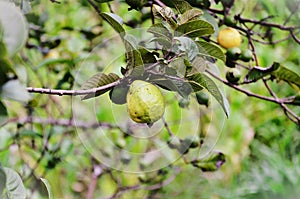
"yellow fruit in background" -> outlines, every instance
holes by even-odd
[[[126,99],[127,101],[127,108],[130,116],[132,120],[138,123],[149,123],[147,124],[153,123],[158,120],[163,116],[165,109],[165,105],[164,98],[159,88],[152,84],[141,80],[135,80],[130,86]]]
[[[228,49],[228,48],[239,47],[241,43],[241,36],[239,32],[235,29],[230,27],[227,27],[227,28],[220,30],[217,37],[217,40],[220,45],[225,48]]]

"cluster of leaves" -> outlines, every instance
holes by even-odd
[[[208,67],[208,62],[214,63],[218,59],[225,62],[225,56],[223,52],[219,47],[204,40],[204,36],[209,36],[215,32],[213,25],[202,18],[203,12],[199,9],[192,8],[186,1],[179,1],[174,4],[178,10],[177,16],[170,7],[161,7],[157,5],[153,5],[154,12],[160,20],[151,26],[148,30],[153,36],[150,41],[145,42],[148,46],[139,44],[132,35],[128,34],[122,26],[121,18],[115,14],[109,13],[100,13],[100,16],[112,26],[119,34],[124,44],[126,51],[126,68],[121,68],[121,72],[125,76],[121,78],[112,73],[107,75],[102,73],[95,75],[86,82],[81,89],[92,89],[119,81],[122,86],[112,88],[114,91],[122,89],[123,94],[118,95],[114,101],[126,102],[125,98],[127,90],[122,88],[128,87],[133,80],[139,79],[151,82],[167,90],[176,92],[184,98],[188,99],[190,94],[206,89],[211,93],[220,104],[227,116],[229,113],[229,108],[226,100],[215,83],[205,72]],[[111,89],[107,89],[92,95],[86,95],[81,98],[86,99],[100,95]],[[151,50],[150,44],[158,47],[154,50]]]

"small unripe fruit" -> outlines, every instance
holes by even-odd
[[[217,38],[218,43],[223,47],[227,49],[230,48],[235,47],[239,47],[241,43],[241,36],[239,32],[235,29],[230,27],[228,27],[224,29],[219,31]]]
[[[229,82],[233,84],[237,84],[237,83],[240,79],[241,78],[241,74],[239,70],[235,68],[230,70],[226,73],[226,78]]]
[[[252,58],[253,60],[253,54],[251,50],[247,49],[245,50],[243,50],[239,58],[241,60],[245,62],[249,62]]]
[[[227,59],[237,60],[241,54],[242,53],[241,49],[237,47],[232,47],[234,48],[229,48],[226,53]]]

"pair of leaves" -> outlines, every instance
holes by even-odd
[[[254,82],[267,76],[270,75],[276,79],[278,80],[282,80],[290,84],[293,84],[300,88],[300,76],[296,73],[280,64],[281,63],[274,62],[271,66],[267,68],[255,67],[251,69],[247,75],[246,74],[245,81],[246,83],[253,82]]]
[[[206,171],[215,171],[219,169],[226,161],[225,156],[223,153],[215,151],[214,151],[207,156],[207,157],[197,160],[191,161],[192,165],[200,169],[205,172]]]
[[[84,83],[81,87],[82,90],[87,90],[97,88],[117,81],[121,78],[116,74],[114,73],[110,73],[107,75],[103,73],[99,73],[93,76]],[[98,92],[90,94],[82,95],[81,98],[83,100],[96,97],[101,95],[110,90],[112,88],[106,88],[106,89],[98,91]]]

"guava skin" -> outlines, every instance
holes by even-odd
[[[160,119],[163,115],[165,111],[165,105],[164,98],[159,88],[152,84],[141,80],[135,80],[130,86],[126,99],[127,103],[127,108],[130,116],[132,120],[138,123],[149,123],[147,124],[153,123]]]
[[[240,33],[235,29],[230,27],[227,27],[227,28],[220,30],[218,34],[217,39],[218,43],[223,47],[227,49],[235,47],[239,47],[242,41]]]

